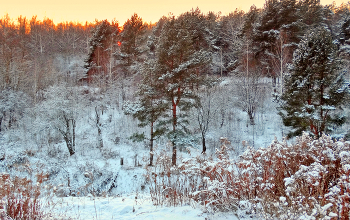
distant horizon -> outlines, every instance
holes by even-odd
[[[83,24],[87,23],[93,23],[97,20],[106,20],[111,21],[116,19],[121,26],[135,13],[142,18],[144,22],[151,23],[156,23],[163,16],[168,16],[170,13],[176,16],[188,11],[198,8],[205,14],[211,11],[215,13],[221,12],[221,15],[227,15],[235,11],[236,9],[248,12],[251,6],[254,5],[258,8],[262,8],[266,0],[248,0],[244,1],[230,0],[203,1],[197,0],[180,0],[176,2],[153,0],[147,2],[139,0],[131,0],[127,2],[108,0],[101,0],[97,3],[91,0],[77,0],[73,1],[63,0],[59,2],[51,3],[41,0],[33,0],[29,2],[26,0],[19,0],[15,1],[8,1],[2,4],[1,19],[7,14],[15,21],[20,16],[25,17],[30,20],[33,16],[37,16],[37,19],[42,21],[46,18],[50,19],[55,24],[70,22]],[[347,1],[338,0],[334,1],[330,0],[321,0],[322,5],[332,4],[333,1],[338,6]]]

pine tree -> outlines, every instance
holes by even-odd
[[[226,76],[234,71],[238,67],[241,54],[242,50],[243,40],[240,35],[241,35],[242,29],[244,22],[244,12],[236,10],[236,11],[226,16],[221,17],[217,24],[217,30],[212,38],[215,40],[212,44],[213,49],[216,53],[216,62],[214,61],[213,63],[220,67],[218,70],[221,76]],[[213,56],[213,61],[215,58],[215,56]]]
[[[250,8],[249,12],[245,14],[244,22],[242,30],[242,34],[245,35],[252,35],[253,32],[255,28],[255,24],[256,24],[259,18],[260,14],[260,9],[259,9],[254,5],[253,4]]]
[[[113,60],[114,47],[117,43],[117,39],[116,37],[119,33],[119,27],[117,22],[109,23],[106,19],[97,23],[96,27],[92,31],[92,36],[89,41],[89,46],[90,46],[88,55],[85,61],[85,66],[84,66],[87,70],[87,78],[88,82],[92,81],[94,75],[99,75],[99,78],[107,74],[110,78],[112,74],[112,67]]]
[[[147,28],[147,24],[143,22],[141,17],[140,17],[135,13],[133,16],[124,23],[122,32],[121,32],[119,37],[120,37],[121,46],[120,51],[121,49],[121,53],[120,55],[122,60],[125,67],[130,67],[139,57],[142,53],[142,51],[140,48],[141,45],[145,39],[143,36]]]
[[[203,17],[199,10],[184,13],[177,18],[169,18],[163,27],[158,42],[156,53],[156,68],[154,81],[158,82],[154,86],[163,95],[162,98],[171,110],[164,118],[163,122],[164,126],[171,125],[172,128],[167,133],[173,145],[172,164],[176,166],[176,146],[185,135],[189,132],[187,128],[188,121],[187,118],[189,110],[193,107],[198,98],[193,91],[201,86],[203,82],[202,75],[210,60],[210,54],[206,51],[207,43],[200,28],[200,22]]]
[[[340,64],[337,55],[337,50],[336,46],[333,42],[330,31],[324,28],[319,28],[313,30],[303,38],[294,54],[293,65],[290,75],[286,80],[284,93],[281,98],[282,102],[279,112],[283,120],[283,124],[292,128],[289,136],[299,135],[304,131],[308,131],[318,138],[325,132],[330,133],[334,126],[338,126],[344,123],[344,118],[341,114],[342,107],[348,95],[347,87],[344,83],[340,70]]]
[[[320,4],[320,0],[300,0],[298,3],[298,16],[300,17],[301,21],[303,30],[307,30],[313,27],[315,27],[319,25],[324,22],[324,9],[322,5]]]
[[[342,53],[343,56],[348,57],[350,54],[350,11],[348,7],[344,7],[339,10],[337,14],[340,15],[340,18],[337,25],[339,30],[338,37],[339,40],[341,45],[340,49]]]
[[[298,17],[296,15],[297,9],[295,0],[267,0],[264,9],[262,13],[261,22],[257,27],[256,33],[253,36],[253,41],[257,48],[255,52],[264,70],[268,75],[273,77],[275,83],[276,77],[281,76],[281,72],[284,67],[280,66],[281,57],[284,56],[284,64],[291,62],[291,59],[285,59],[292,56],[291,48],[299,42],[298,35],[300,31],[297,24]],[[278,65],[275,65],[277,61]]]
[[[153,59],[144,63],[143,74],[144,78],[140,84],[138,91],[136,95],[138,97],[138,101],[133,103],[128,103],[124,105],[124,114],[131,115],[139,120],[138,127],[143,127],[150,126],[150,161],[149,165],[152,166],[153,164],[153,151],[154,141],[157,137],[162,135],[165,131],[163,127],[156,126],[157,120],[163,116],[166,110],[167,106],[165,102],[161,99],[162,95],[155,85],[157,82],[154,77],[156,69],[156,64]],[[145,134],[134,133],[132,137],[133,141],[141,141],[146,139]]]

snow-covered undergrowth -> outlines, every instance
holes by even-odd
[[[335,215],[342,217],[348,214],[348,203],[349,164],[347,151],[350,144],[340,141],[333,143],[328,136],[315,141],[305,135],[297,140],[296,144],[290,145],[276,141],[267,147],[273,135],[280,137],[282,132],[280,121],[269,102],[256,117],[256,126],[247,125],[246,114],[236,109],[232,109],[223,116],[224,124],[220,129],[220,120],[213,120],[214,126],[207,136],[208,154],[202,155],[198,146],[178,149],[178,166],[171,167],[171,146],[166,146],[166,140],[159,140],[155,143],[154,156],[154,166],[146,166],[149,162],[149,149],[147,143],[136,144],[127,139],[135,131],[136,122],[122,114],[119,108],[106,108],[101,116],[103,147],[99,147],[96,136],[95,117],[93,109],[86,108],[86,113],[77,118],[76,143],[75,155],[70,156],[60,133],[42,126],[34,127],[30,130],[26,129],[32,122],[30,118],[25,120],[15,129],[9,129],[0,134],[0,173],[8,173],[12,179],[19,178],[31,180],[35,187],[38,179],[37,174],[47,175],[47,179],[40,187],[40,200],[42,204],[42,215],[60,219],[108,219],[115,218],[146,219],[152,216],[177,216],[182,212],[197,216],[216,219],[218,215],[243,218],[254,218],[297,219],[302,216],[307,219],[329,218]],[[137,194],[144,196],[144,202],[132,211],[131,204]],[[122,198],[130,198],[130,203],[122,202]],[[228,137],[217,141],[222,133]],[[82,212],[82,203],[88,204]],[[122,212],[121,207],[127,208],[128,212]],[[243,147],[242,140],[248,140]],[[184,213],[178,218],[186,218]],[[3,210],[9,210],[3,205]],[[248,145],[255,145],[251,149]]]
[[[255,150],[249,149],[242,155],[241,160],[237,163],[239,170],[239,178],[244,185],[245,190],[241,195],[247,197],[251,196],[258,209],[259,207],[266,218],[275,217],[279,219],[294,219],[298,218],[311,219],[329,219],[338,216],[342,219],[348,219],[349,215],[349,162],[349,154],[350,142],[341,141],[334,141],[328,136],[323,135],[320,139],[316,140],[304,133],[303,136],[296,139],[296,144],[288,145],[284,142],[279,142],[275,140],[268,148]]]
[[[223,139],[221,148],[217,150],[215,159],[202,155],[186,159],[176,168],[165,165],[169,159],[165,156],[161,157],[152,171],[147,173],[151,186],[151,193],[154,204],[159,205],[178,205],[189,204],[202,207],[205,212],[230,211],[235,211],[239,217],[248,216],[267,219],[331,219],[336,218],[349,219],[350,179],[350,142],[334,141],[328,136],[322,136],[318,141],[305,134],[297,139],[295,144],[289,145],[285,142],[274,141],[270,146],[256,150],[249,147],[239,159],[235,161],[229,158],[228,140]]]
[[[19,219],[25,219],[25,216],[34,213],[43,219],[162,219],[167,218],[196,219],[233,219],[237,218],[276,219],[349,219],[350,179],[350,142],[334,141],[328,135],[316,140],[305,134],[297,139],[294,144],[289,145],[285,142],[274,141],[267,148],[254,149],[245,145],[246,151],[238,158],[233,157],[233,145],[225,138],[221,138],[221,145],[214,155],[206,154],[199,154],[197,149],[188,148],[186,153],[179,151],[178,166],[171,166],[171,155],[167,149],[156,149],[154,153],[154,166],[138,166],[139,162],[131,160],[125,160],[122,166],[119,160],[97,158],[89,161],[79,160],[73,156],[67,158],[64,164],[54,160],[50,162],[65,165],[66,176],[61,172],[53,173],[54,166],[45,166],[29,152],[20,158],[13,158],[5,163],[3,158],[2,163],[12,174],[1,174],[2,180],[0,194],[2,198],[1,213]],[[127,152],[123,152],[123,157],[128,158]],[[139,149],[140,163],[147,164],[142,161]],[[79,165],[85,169],[79,170]],[[39,175],[34,174],[41,170]],[[27,175],[27,179],[22,176]]]
[[[12,178],[10,174],[4,173],[0,173],[0,220],[13,219],[19,219],[28,220],[41,219],[45,217],[44,210],[41,202],[39,198],[41,193],[48,190],[43,190],[40,185],[47,180],[47,175],[43,175],[42,173],[37,175],[37,184],[33,184],[32,181],[26,178],[20,178],[16,176]]]

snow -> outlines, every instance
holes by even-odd
[[[286,178],[284,179],[285,183],[285,186],[291,185],[294,181],[293,175],[292,177],[288,178]]]
[[[154,167],[147,167],[149,155],[149,149],[145,143],[133,143],[127,137],[136,130],[137,121],[123,114],[121,110],[116,107],[107,108],[101,116],[103,144],[103,149],[99,149],[96,144],[96,129],[90,119],[94,117],[93,106],[86,105],[85,109],[79,108],[77,112],[77,141],[76,152],[73,156],[69,156],[66,146],[59,133],[49,133],[40,118],[35,122],[39,124],[26,133],[19,129],[10,130],[0,134],[0,160],[0,172],[7,172],[13,175],[29,177],[34,180],[37,173],[43,172],[51,175],[46,185],[52,185],[56,192],[54,196],[49,198],[52,206],[47,206],[45,211],[49,213],[55,219],[184,219],[231,219],[260,218],[253,215],[254,205],[248,201],[239,201],[239,208],[232,213],[228,212],[212,211],[209,206],[216,200],[211,201],[205,205],[200,205],[195,202],[178,207],[168,206],[154,206],[150,197],[149,183],[146,179],[147,171],[156,171]],[[246,159],[253,159],[252,150],[262,147],[257,152],[260,156],[256,159],[268,162],[270,158],[263,154],[273,138],[276,137],[272,144],[276,144],[279,150],[274,156],[281,158],[286,156],[281,153],[285,145],[277,141],[282,137],[283,126],[280,118],[276,116],[276,105],[270,100],[266,100],[257,113],[254,127],[250,125],[246,113],[234,107],[229,107],[225,113],[225,123],[221,130],[212,129],[207,136],[207,157],[215,157],[215,151],[220,145],[220,139],[232,142],[227,147],[231,161],[237,161],[244,151]],[[194,158],[202,152],[199,144],[178,152],[178,165],[191,175],[195,174],[194,170],[211,169],[218,165],[218,160],[207,161],[199,166]],[[222,183],[204,176],[202,181],[208,185],[208,190],[222,190],[222,195],[228,197]],[[171,148],[165,144],[166,140],[160,139],[155,142],[153,153],[157,159],[162,151],[169,153]],[[302,170],[312,177],[319,178],[318,169],[304,166]],[[287,193],[293,191],[294,177],[284,178]],[[233,90],[226,91],[233,82],[228,78],[221,83],[225,93],[230,94]],[[264,189],[272,189],[276,186],[270,182],[265,182],[260,187]],[[259,167],[249,161],[247,165],[252,167],[247,168],[244,172],[248,173]],[[339,156],[344,159],[349,158],[349,152],[342,151]],[[330,158],[335,158],[331,151],[327,150],[322,153]],[[280,196],[279,201],[281,205],[286,204],[287,198]],[[237,168],[230,166],[225,171],[235,172]],[[46,106],[47,112],[55,110],[55,106]],[[192,196],[200,196],[200,191],[195,191]],[[100,91],[92,89],[97,98]],[[263,183],[263,178],[259,177],[255,180]],[[310,179],[311,184],[318,184],[314,180]],[[124,165],[119,164],[122,157],[124,161]],[[135,157],[140,164],[135,166]],[[349,170],[348,166],[344,165],[343,170]],[[45,136],[49,136],[53,139],[48,141]],[[214,120],[214,124],[219,128],[218,122]],[[272,176],[269,181],[274,181]],[[342,144],[338,143],[340,149]]]
[[[141,144],[132,143],[123,138],[117,146],[106,133],[107,126],[104,126],[103,135],[105,149],[101,151],[91,145],[96,141],[94,136],[89,134],[92,130],[81,126],[77,131],[80,137],[85,137],[76,148],[77,152],[72,156],[68,156],[67,149],[64,142],[60,142],[49,148],[42,148],[33,144],[30,148],[23,147],[20,142],[6,142],[11,138],[11,133],[1,134],[1,141],[0,148],[6,159],[0,162],[0,172],[8,171],[13,175],[28,176],[34,179],[35,172],[43,171],[51,174],[48,183],[53,185],[57,195],[49,198],[42,198],[46,213],[53,219],[206,219],[237,219],[235,213],[210,212],[201,206],[194,204],[177,207],[153,206],[147,186],[142,192],[141,186],[145,185],[145,163],[148,159],[148,149]],[[34,171],[32,175],[25,171],[13,170],[10,166],[23,162]],[[186,157],[182,161],[183,165],[192,160],[183,152],[178,152],[179,158]],[[99,195],[107,191],[114,181],[115,186],[111,191],[111,195],[103,197]],[[134,160],[136,153],[142,166],[134,166]],[[29,149],[35,152],[33,156],[26,155],[23,151]],[[108,121],[108,113],[101,117],[104,122]],[[124,158],[124,165],[120,166],[120,158]],[[155,153],[159,153],[160,147],[155,146]],[[195,153],[198,149],[193,149],[191,153]],[[51,206],[45,206],[49,200]],[[107,185],[103,182],[110,179]],[[114,114],[118,119],[120,114]],[[196,170],[200,167],[191,167]],[[54,148],[57,152],[52,154]],[[246,216],[242,214],[241,220]]]
[[[51,214],[51,217],[55,219],[64,219],[68,218],[75,219],[97,219],[101,220],[124,219],[147,219],[151,220],[178,219],[186,220],[197,219],[215,219],[219,220],[224,219],[229,219],[233,220],[238,219],[233,213],[207,213],[198,208],[196,209],[188,205],[177,207],[166,207],[154,206],[148,194],[128,194],[128,195],[116,197],[74,197],[54,198],[52,203],[55,203],[55,208]]]

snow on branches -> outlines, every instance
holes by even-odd
[[[202,155],[184,159],[179,166],[166,169],[159,166],[152,174],[154,186],[163,190],[157,191],[163,200],[162,205],[179,205],[183,203],[189,203],[195,206],[200,206],[206,211],[212,212],[221,211],[233,211],[240,215],[252,215],[269,219],[331,219],[335,217],[342,219],[348,219],[350,209],[349,205],[350,193],[350,143],[343,140],[334,141],[330,136],[323,135],[319,139],[314,139],[306,133],[297,138],[295,144],[289,145],[284,141],[280,142],[276,139],[267,148],[254,149],[249,147],[236,162],[229,157],[230,144],[226,139],[222,139],[222,145],[216,152],[216,159]],[[171,191],[173,196],[168,196]]]

